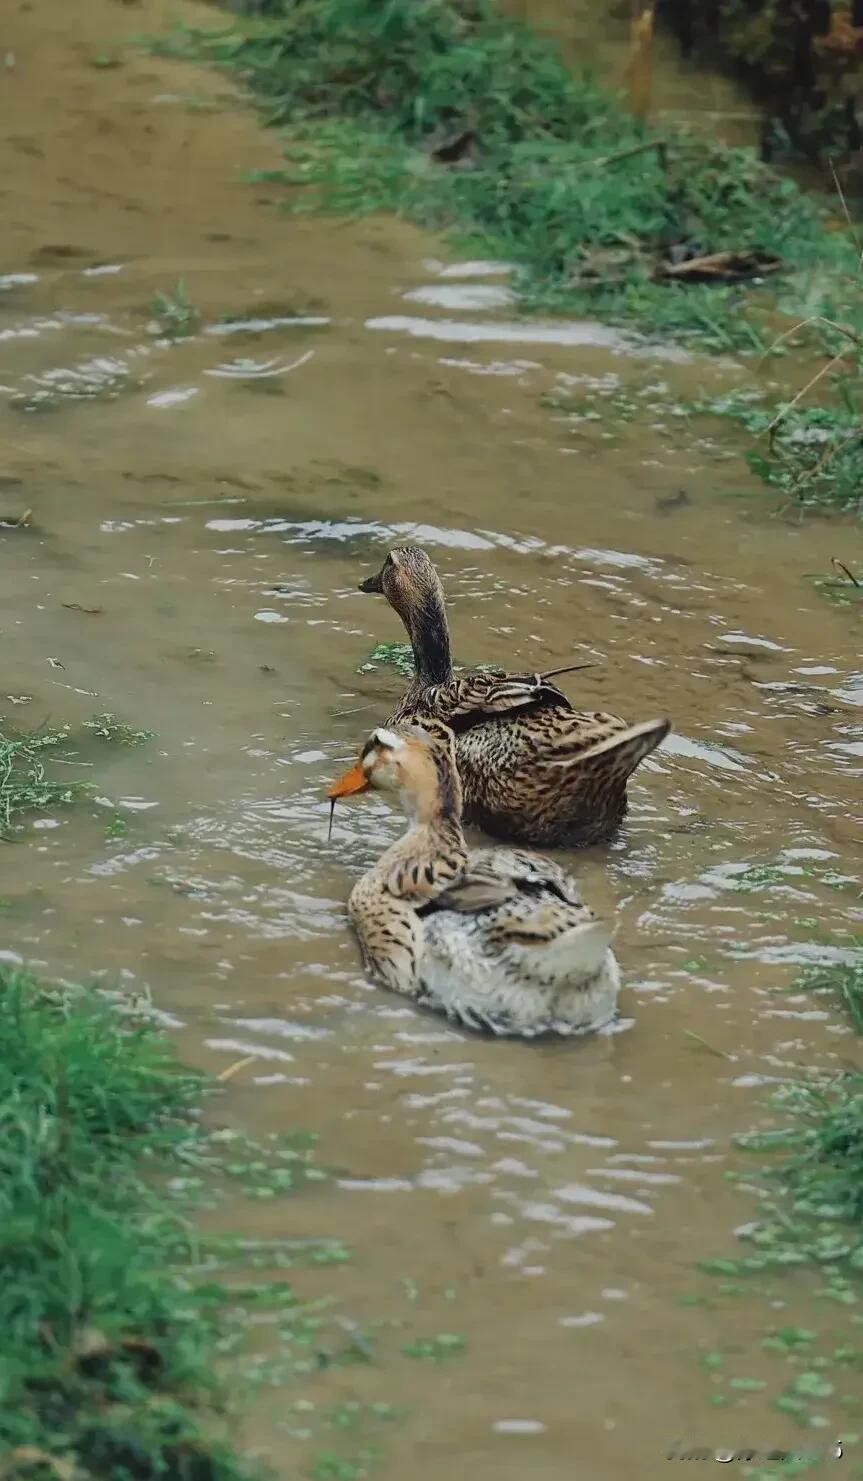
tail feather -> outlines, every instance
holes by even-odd
[[[542,946],[542,967],[544,973],[550,973],[561,982],[568,982],[575,978],[592,979],[598,974],[606,963],[614,932],[613,924],[600,920],[588,920],[575,925],[561,933],[552,941]]]
[[[562,755],[543,758],[544,765],[579,771],[608,770],[614,772],[622,782],[631,774],[644,758],[659,746],[673,728],[668,718],[648,721],[612,732],[593,745],[570,756]]]

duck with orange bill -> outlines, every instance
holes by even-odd
[[[430,716],[419,715],[373,730],[356,762],[329,790],[330,802],[372,789],[395,796],[409,817],[408,829],[354,885],[347,904],[368,973],[382,985],[469,1028],[518,1037],[587,1034],[612,1022],[616,1009],[620,973],[611,948],[612,929],[584,904],[573,879],[552,861],[518,848],[468,850],[462,828],[462,795],[452,730]]]

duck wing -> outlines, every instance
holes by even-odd
[[[479,850],[470,856],[467,868],[460,878],[422,907],[418,913],[427,914],[440,910],[451,910],[466,914],[475,914],[516,902],[537,901],[551,901],[570,907],[583,905],[573,880],[552,861],[518,849]]]
[[[426,709],[449,726],[456,735],[492,719],[544,709],[572,711],[572,704],[564,693],[553,681],[551,673],[511,674],[496,670],[479,670],[451,680],[446,683],[426,688],[419,694],[414,689],[407,697],[402,708],[418,712]],[[572,667],[577,669],[590,666],[580,664]],[[556,670],[557,674],[570,670]]]

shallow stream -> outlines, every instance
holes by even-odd
[[[842,959],[862,925],[860,870],[863,689],[859,611],[831,604],[809,578],[861,549],[855,529],[782,519],[749,482],[726,424],[709,441],[673,419],[674,398],[747,383],[753,368],[652,349],[606,327],[517,319],[504,278],[397,221],[324,222],[279,215],[266,188],[241,184],[241,172],[277,161],[278,146],[219,77],[117,48],[125,35],[158,29],[182,6],[42,3],[5,18],[7,139],[0,274],[0,515],[32,510],[30,527],[0,532],[4,674],[0,712],[23,727],[113,712],[158,738],[99,763],[94,801],[34,822],[0,854],[5,954],[50,973],[146,991],[180,1036],[185,1056],[215,1072],[254,1056],[227,1084],[219,1119],[245,1132],[313,1128],[333,1179],[242,1213],[243,1228],[262,1237],[338,1235],[355,1251],[351,1264],[302,1275],[304,1293],[335,1293],[340,1331],[366,1333],[373,1360],[276,1385],[259,1399],[250,1438],[287,1479],[326,1449],[345,1456],[380,1447],[380,1480],[557,1481],[661,1476],[670,1444],[800,1445],[800,1432],[756,1391],[717,1411],[698,1354],[729,1349],[737,1373],[763,1376],[765,1308],[716,1297],[709,1308],[681,1306],[701,1258],[729,1253],[754,1204],[724,1176],[739,1160],[730,1138],[763,1120],[768,1086],[810,1064],[837,1063],[860,1052],[829,1004],[787,991],[803,965]],[[583,1043],[527,1047],[466,1036],[364,983],[343,911],[349,886],[400,825],[379,800],[341,808],[327,848],[325,785],[387,709],[402,680],[385,667],[362,671],[376,642],[402,640],[393,613],[356,590],[391,542],[408,538],[425,544],[446,581],[456,656],[532,669],[590,658],[597,666],[567,682],[578,701],[640,719],[668,712],[675,735],[635,776],[630,819],[618,843],[575,860],[588,899],[618,917],[624,1031]],[[395,1404],[399,1420],[367,1419],[322,1441],[321,1412],[351,1401]],[[166,336],[151,303],[181,282],[200,319],[186,336]],[[403,1344],[445,1333],[465,1341],[441,1362],[401,1354]],[[777,1321],[807,1321],[809,1284],[788,1279]],[[826,1404],[822,1437],[845,1426]],[[655,399],[655,418],[625,414]]]

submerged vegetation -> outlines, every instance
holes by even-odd
[[[168,339],[176,339],[185,337],[193,333],[201,321],[200,311],[192,304],[184,283],[180,280],[171,291],[155,293],[150,306],[158,332]]]
[[[70,733],[69,728],[55,729],[47,727],[40,731],[26,733],[0,732],[0,837],[8,836],[17,825],[20,815],[30,811],[70,805],[88,789],[86,782],[55,779],[48,776],[45,764],[45,755],[67,744]]]
[[[195,1115],[203,1089],[197,1077],[179,1068],[168,1041],[146,1021],[122,1016],[90,992],[46,987],[25,974],[0,969],[0,1214],[0,1444],[4,1477],[146,1481],[237,1481],[251,1474],[214,1428],[218,1394],[212,1372],[213,1321],[205,1289],[189,1283],[192,1243],[175,1210],[163,1205],[151,1185],[152,1174],[185,1171],[198,1130]]]
[[[54,727],[48,726],[28,732],[14,730],[0,720],[0,839],[7,838],[19,827],[22,816],[33,811],[46,811],[70,805],[90,791],[90,782],[51,774],[53,765],[80,766],[88,764],[82,761],[70,726]],[[154,737],[154,732],[132,728],[106,712],[84,722],[82,729],[91,731],[102,740],[124,746],[140,744]]]

